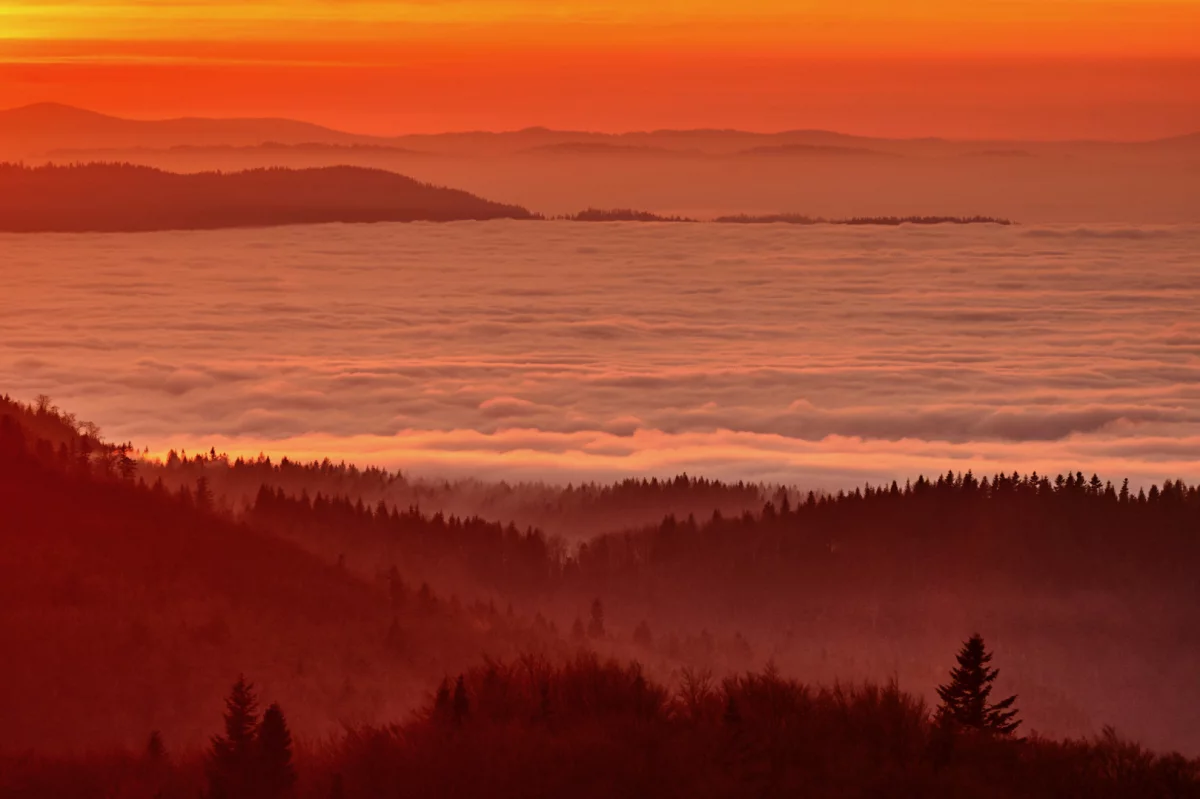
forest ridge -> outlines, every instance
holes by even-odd
[[[296,169],[273,167],[231,172],[174,173],[127,163],[87,163],[64,166],[0,164],[0,232],[123,232],[254,227],[299,224],[334,223],[482,221],[500,219],[531,220],[545,217],[520,206],[489,201],[464,191],[427,184],[382,169],[347,166],[331,166]],[[744,215],[718,217],[715,222],[867,225],[1012,223],[1003,219],[980,216],[855,217],[847,219],[828,219],[792,213],[753,217]],[[604,210],[588,209],[560,219],[579,222],[690,222],[686,218],[625,209]]]

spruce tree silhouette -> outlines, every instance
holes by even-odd
[[[466,719],[469,714],[469,701],[465,686],[464,676],[460,674],[456,681],[453,698],[453,720],[456,725],[461,725]]]
[[[386,635],[385,646],[390,653],[397,654],[401,654],[404,650],[404,635],[401,629],[398,618],[394,615]]]
[[[258,724],[257,702],[252,685],[241,675],[226,700],[226,711],[224,717],[225,735],[213,737],[207,767],[209,786],[208,799],[250,799],[255,796],[256,750],[256,736]]]
[[[277,703],[273,703],[265,711],[257,730],[258,746],[258,774],[259,796],[263,799],[277,799],[288,795],[297,779],[292,762],[292,738],[282,710]]]
[[[724,724],[729,727],[735,727],[741,723],[742,719],[741,713],[735,696],[732,690],[728,690],[726,696],[726,705],[722,719]]]
[[[443,677],[435,696],[433,717],[440,722],[444,722],[452,718],[451,695],[448,679]]]
[[[159,763],[166,759],[166,751],[162,736],[158,730],[153,730],[149,737],[145,749],[145,756],[148,761],[152,763]]]
[[[195,496],[196,507],[202,511],[208,511],[212,509],[213,505],[213,495],[207,478],[202,476],[196,479]]]
[[[950,682],[937,688],[941,702],[937,714],[940,722],[949,724],[955,727],[981,731],[1002,735],[1011,735],[1022,722],[1015,719],[1017,711],[1012,708],[1017,696],[1010,696],[993,704],[989,701],[994,681],[1000,672],[988,665],[992,659],[992,653],[987,652],[982,636],[976,633],[965,642],[957,657],[958,666],[950,672]]]
[[[653,647],[653,637],[651,631],[647,622],[643,619],[635,629],[633,635],[633,639],[634,643],[641,647],[648,648]]]
[[[598,597],[592,603],[587,631],[588,636],[595,639],[604,637],[605,633],[604,613],[602,603]]]

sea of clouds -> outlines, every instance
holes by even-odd
[[[436,473],[560,481],[685,472],[728,478],[779,481],[824,488],[946,471],[1081,470],[1140,484],[1200,475],[1200,227],[833,227],[499,222],[495,223],[332,225],[237,231],[102,235],[0,235],[0,390],[25,401],[46,393],[62,407],[100,425],[106,437],[150,447],[331,458]]]

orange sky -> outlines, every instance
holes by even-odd
[[[370,132],[543,125],[611,130],[652,127],[725,126],[758,129],[820,127],[872,134],[1137,138],[1200,130],[1200,3],[1195,0],[918,0],[909,3],[880,0],[584,0],[272,0],[160,2],[156,0],[0,0],[0,107],[43,101],[65,102],[132,116],[284,114]]]

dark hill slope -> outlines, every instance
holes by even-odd
[[[429,185],[395,173],[355,167],[333,167],[295,170],[272,168],[230,173],[175,174],[147,167],[119,164],[30,167],[0,164],[0,231],[17,232],[141,231],[175,229],[202,229],[330,222],[441,221],[532,218],[525,208],[492,202],[463,191]]]
[[[78,440],[56,446],[24,424],[38,413],[0,398],[0,633],[4,654],[0,659],[0,751],[59,751],[142,743],[154,728],[179,747],[205,743],[223,694],[240,672],[251,675],[266,694],[288,706],[298,734],[318,737],[348,724],[402,718],[441,674],[486,652],[511,653],[537,646],[512,622],[489,623],[428,593],[398,604],[383,585],[364,582],[338,566],[211,510],[204,486],[176,493],[139,483],[115,450]]]

